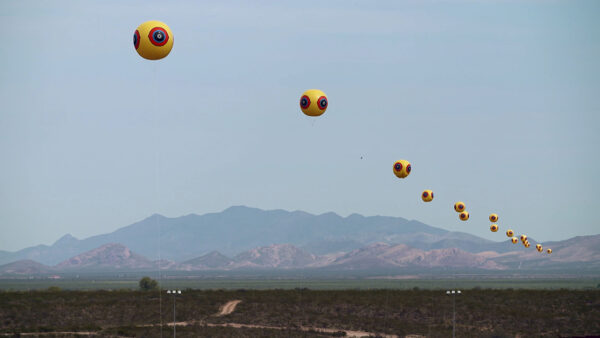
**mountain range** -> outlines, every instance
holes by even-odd
[[[153,260],[159,259],[159,244],[161,258],[182,262],[215,251],[231,256],[250,249],[277,243],[289,243],[317,255],[351,251],[376,242],[406,244],[423,250],[456,248],[473,253],[487,251],[506,252],[520,249],[507,242],[495,242],[462,232],[451,232],[415,221],[397,217],[351,215],[345,218],[331,212],[319,215],[313,215],[302,211],[264,210],[236,205],[221,212],[198,215],[193,214],[174,218],[168,218],[157,214],[107,234],[94,236],[81,240],[67,234],[51,245],[39,245],[14,252],[0,251],[0,265],[23,259],[31,259],[47,265],[55,265],[69,258],[108,243],[120,243],[137,253]]]
[[[600,243],[600,234],[556,243],[553,254],[540,253],[534,250],[499,253],[491,251],[476,253],[470,253],[457,248],[424,250],[411,247],[405,244],[390,244],[379,242],[346,253],[340,252],[334,254],[318,255],[312,254],[291,244],[277,244],[251,249],[230,258],[216,251],[179,263],[168,260],[153,261],[133,252],[122,244],[110,243],[70,258],[54,266],[47,266],[31,260],[21,260],[0,266],[0,276],[43,275],[62,273],[107,272],[143,272],[160,270],[174,272],[178,271],[197,272],[218,270],[225,271],[268,269],[306,269],[334,271],[374,271],[399,272],[406,268],[414,271],[426,271],[433,268],[444,269],[458,269],[474,271],[507,271],[525,268],[529,271],[546,271],[572,269],[574,264],[581,272],[600,271],[600,256],[598,248]]]
[[[600,268],[600,236],[582,236],[563,241],[543,243],[547,247],[552,247],[553,255],[539,253],[532,248],[526,249],[520,244],[514,245],[507,239],[501,242],[494,242],[468,234],[448,231],[398,217],[371,216],[367,217],[355,214],[345,217],[330,213],[312,215],[301,211],[265,210],[238,206],[229,208],[219,213],[172,218],[156,215],[110,233],[79,240],[67,234],[50,246],[40,245],[13,252],[0,251],[0,274],[5,275],[79,271],[156,270],[160,264],[161,270],[186,271],[250,269],[315,269],[360,270],[394,268],[465,268],[495,271],[525,267],[550,270],[567,267],[577,267],[584,270]],[[159,237],[161,251],[160,262],[158,252]],[[534,247],[537,242],[530,238]]]

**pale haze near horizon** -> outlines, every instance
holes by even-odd
[[[119,1],[87,2],[5,1],[0,4],[0,21],[4,42],[0,47],[0,159],[0,250],[15,250],[38,244],[50,244],[68,232],[79,238],[110,232],[156,213],[170,217],[219,211],[234,205],[324,213],[400,216],[450,230],[462,231],[500,242],[507,227],[543,242],[597,233],[599,145],[600,77],[600,3],[589,1],[540,2],[478,1],[443,2],[347,1],[287,3],[281,2],[193,2]],[[154,19],[166,22],[174,33],[174,49],[166,59],[153,62],[139,58],[132,45],[132,33],[141,22]],[[329,110],[316,120],[304,116],[297,105],[302,91],[319,87],[329,96]],[[396,159],[409,159],[414,169],[409,177],[400,181],[391,172]],[[465,202],[472,219],[461,223],[451,206],[458,200]],[[500,233],[490,233],[487,217],[492,211],[500,214]],[[432,203],[422,203],[420,192],[432,188],[436,196]]]

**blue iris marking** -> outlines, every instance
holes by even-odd
[[[396,170],[399,171],[402,169],[402,168],[401,164],[396,164],[395,167]]]
[[[133,42],[134,46],[137,45],[137,37],[135,33],[133,36]]]
[[[166,36],[164,31],[158,30],[155,33],[154,31],[153,37],[156,42],[160,42],[159,43],[164,41],[165,37]]]

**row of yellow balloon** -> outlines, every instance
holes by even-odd
[[[499,218],[497,214],[493,213],[489,215],[489,218],[490,222],[495,223],[490,226],[490,230],[493,232],[497,232],[499,228],[499,226],[494,222],[497,222]],[[518,241],[518,239],[512,236],[514,236],[514,232],[512,229],[508,229],[506,232],[507,237],[511,238],[511,242],[515,245]],[[523,244],[526,248],[530,248],[530,244],[528,240],[526,235],[521,235],[521,240]],[[538,252],[542,252],[543,248],[541,244],[536,244],[536,248]],[[552,253],[552,249],[547,249],[546,253],[550,254]]]
[[[469,215],[470,216],[468,211],[466,211],[466,206],[464,202],[459,201],[454,204],[454,210],[459,213],[459,219],[463,221],[467,221],[469,219]]]
[[[173,34],[168,26],[162,22],[153,20],[142,23],[134,32],[133,41],[134,46],[138,54],[142,57],[149,60],[158,60],[168,56],[172,49],[174,40]],[[300,99],[300,106],[301,110],[305,115],[313,117],[321,116],[326,110],[328,106],[328,99],[326,95],[323,91],[316,89],[309,89],[304,92]],[[411,169],[411,165],[409,161],[405,160],[399,160],[394,163],[393,170],[394,174],[399,178],[403,179],[410,175]],[[454,204],[454,210],[459,213],[459,219],[466,222],[469,218],[469,213],[466,209],[465,203],[459,201]],[[493,223],[490,227],[491,232],[497,232],[499,228],[496,223],[499,218],[497,214],[493,213],[489,216],[489,221]],[[432,190],[423,190],[421,197],[424,202],[430,202],[434,199],[434,194]],[[514,233],[510,228],[506,234],[515,245],[518,241],[517,237],[513,237]],[[521,235],[521,241],[526,248],[530,246],[526,235]],[[542,253],[542,244],[537,244],[536,249]],[[547,249],[548,254],[552,253],[552,249]]]

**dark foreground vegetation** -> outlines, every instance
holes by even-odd
[[[298,331],[299,326],[351,330],[392,334],[403,336],[411,334],[438,337],[451,336],[453,307],[452,297],[440,290],[319,290],[296,289],[292,290],[218,290],[214,291],[184,290],[181,296],[177,296],[176,311],[177,322],[189,322],[176,328],[179,337],[245,337],[251,336],[274,337],[319,337],[336,335]],[[44,291],[0,292],[0,332],[13,334],[23,332],[95,332],[103,336],[160,336],[160,326],[152,326],[163,322],[163,334],[171,335],[172,328],[165,325],[173,321],[173,298],[155,291],[63,291],[54,289]],[[600,290],[518,290],[470,289],[456,297],[457,337],[512,337],[600,335]],[[234,328],[205,326],[209,323],[242,323],[287,328],[283,330],[268,328]],[[215,316],[221,306],[229,300],[242,300],[233,313],[223,316]]]

